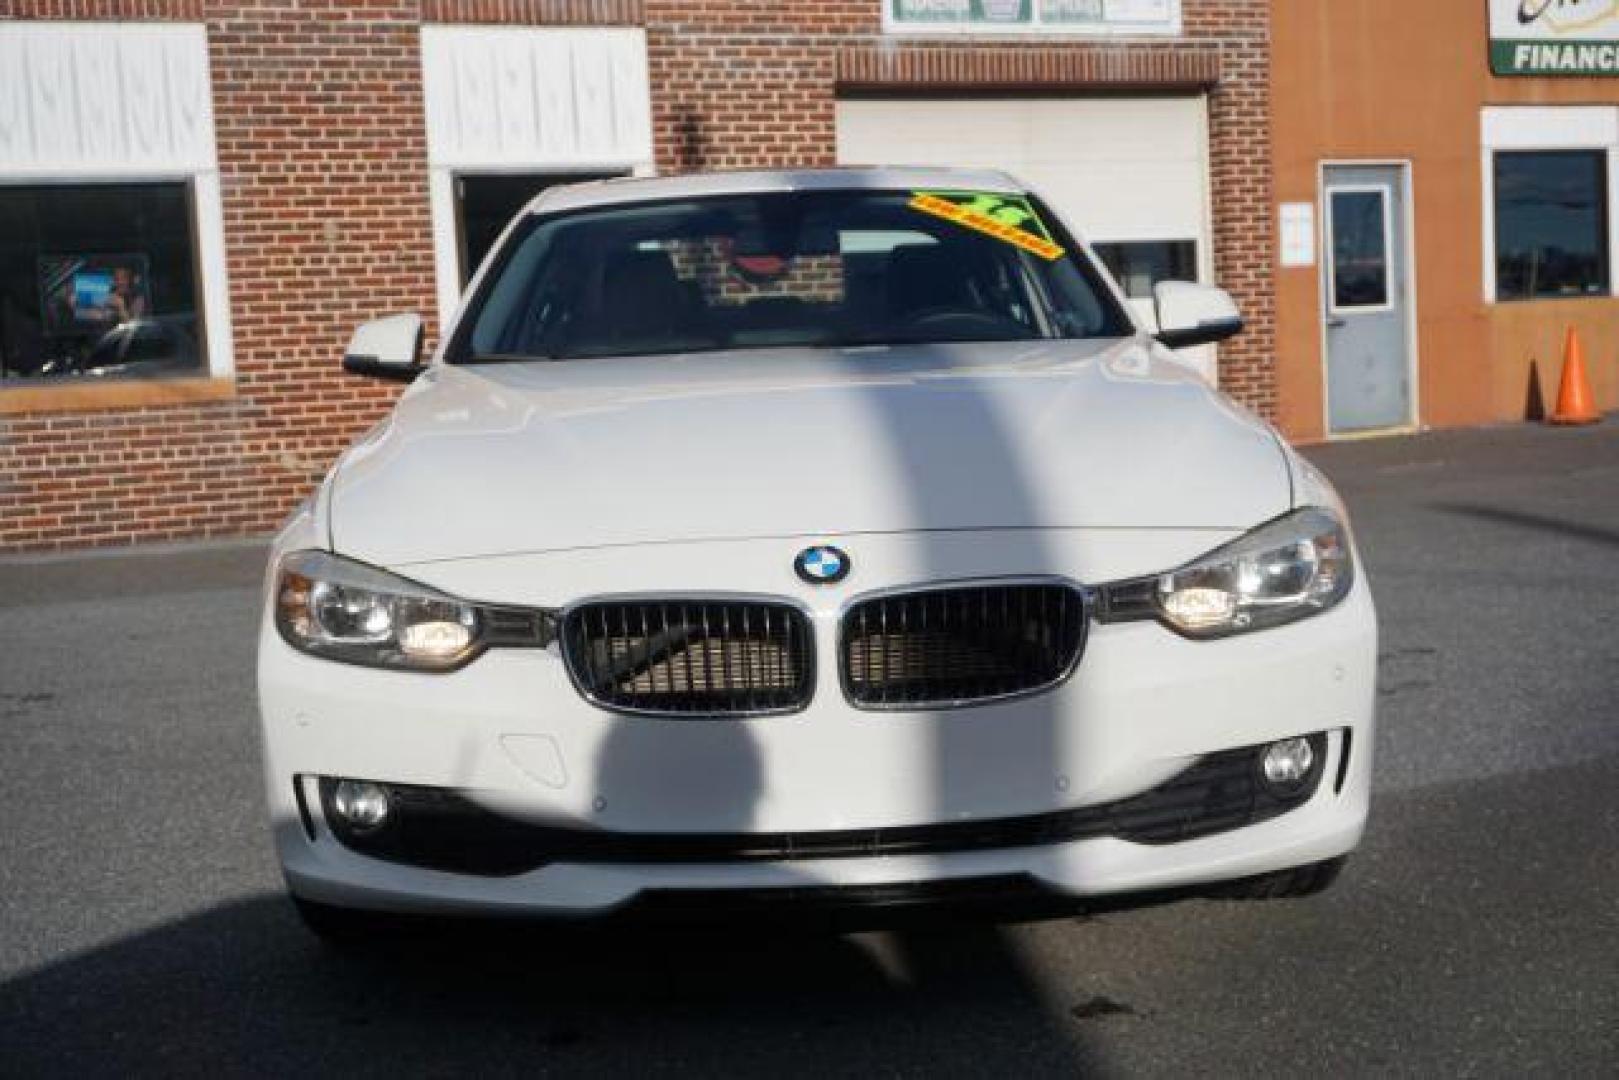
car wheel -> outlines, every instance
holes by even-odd
[[[1306,897],[1323,892],[1336,881],[1347,860],[1347,855],[1332,859],[1240,880],[1219,887],[1214,894],[1218,898],[1244,900],[1262,900]]]

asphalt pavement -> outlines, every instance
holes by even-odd
[[[306,934],[283,898],[265,827],[252,692],[252,646],[264,547],[254,544],[0,562],[0,1075],[505,1075],[563,1074],[832,1075],[1614,1075],[1619,1066],[1619,420],[1591,429],[1502,428],[1335,445],[1309,451],[1349,499],[1382,618],[1376,794],[1369,835],[1336,888],[1314,899],[1260,903],[1198,900],[1010,926],[950,925],[841,936],[769,926],[611,934],[565,929],[398,943],[377,954],[334,954]]]

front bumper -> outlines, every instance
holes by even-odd
[[[311,843],[299,826],[278,826],[285,876],[294,894],[324,903],[402,913],[577,916],[610,914],[652,895],[783,892],[794,896],[847,890],[852,896],[886,888],[909,888],[923,883],[972,885],[986,881],[1033,883],[1052,894],[1086,898],[1165,890],[1246,877],[1339,856],[1356,846],[1363,828],[1366,804],[1363,790],[1337,790],[1328,782],[1301,808],[1256,825],[1171,845],[1144,845],[1108,836],[1062,844],[930,854],[767,862],[697,863],[560,863],[515,876],[487,877],[419,869],[356,854],[337,841],[324,817],[315,822],[316,839]],[[1343,744],[1335,738],[1327,768],[1337,769]]]
[[[269,796],[280,857],[291,889],[306,899],[344,906],[422,913],[605,914],[653,893],[872,888],[981,879],[1023,879],[1063,895],[1092,896],[1183,887],[1256,874],[1338,856],[1356,845],[1365,822],[1371,763],[1376,618],[1363,580],[1334,611],[1290,626],[1222,641],[1191,643],[1151,623],[1095,626],[1077,671],[1063,686],[1033,697],[974,708],[875,714],[847,705],[833,664],[822,664],[811,707],[792,716],[706,721],[617,716],[588,704],[575,691],[555,651],[494,651],[454,675],[418,675],[343,666],[294,653],[267,623],[262,630],[259,671]],[[568,832],[679,836],[868,833],[1064,814],[1138,797],[1220,752],[1316,731],[1327,735],[1323,780],[1300,806],[1228,831],[1167,843],[1088,833],[1032,841],[1007,833],[1008,845],[839,852],[835,857],[639,861],[570,856],[498,876],[431,869],[361,854],[337,841],[318,798],[296,798],[301,777],[355,777],[459,792],[501,817]],[[981,536],[931,538],[921,560],[913,538],[849,538],[865,576],[837,588],[803,586],[792,580],[780,541],[741,541],[713,563],[742,591],[793,596],[812,612],[819,655],[833,656],[838,614],[855,595],[908,582],[1049,571],[1056,564],[1078,580],[1104,580],[1139,571],[1122,552],[1151,546],[1152,565],[1171,565],[1213,545],[1207,533],[1168,539],[1117,531],[1053,534],[1023,559]],[[553,599],[668,586],[669,567],[648,565],[646,553],[626,551],[447,564],[410,575],[469,598],[533,603],[496,583],[516,581]]]

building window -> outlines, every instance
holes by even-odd
[[[1594,296],[1609,295],[1606,154],[1600,150],[1496,152],[1494,159],[1496,291],[1498,300]]]
[[[204,375],[207,365],[200,309],[191,197],[188,183],[101,183],[0,186],[0,378],[39,380],[82,378],[153,378]]]
[[[1074,33],[1092,35],[1143,35],[1179,33],[1181,25],[1181,0],[883,0],[885,29],[900,33]]]
[[[552,186],[623,175],[621,171],[591,174],[515,174],[461,175],[456,178],[457,222],[459,231],[461,286],[465,287],[508,223],[537,195]]]
[[[1391,306],[1389,268],[1391,243],[1390,192],[1386,186],[1352,187],[1334,187],[1329,196],[1329,212],[1331,307],[1332,312],[1387,309]]]
[[[1194,282],[1198,280],[1196,242],[1192,240],[1098,243],[1093,245],[1096,253],[1128,297],[1132,299],[1152,299],[1154,285],[1161,281],[1179,281]]]

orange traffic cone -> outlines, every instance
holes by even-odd
[[[1597,423],[1602,417],[1595,408],[1591,388],[1584,365],[1583,350],[1576,330],[1571,324],[1566,333],[1564,362],[1556,405],[1549,419],[1551,424],[1572,425]]]

